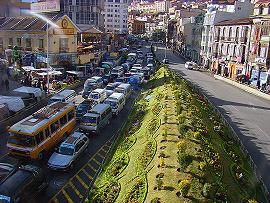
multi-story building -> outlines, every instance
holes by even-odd
[[[72,21],[77,24],[80,29],[85,30],[86,30],[92,27],[96,27],[100,30],[104,31],[104,17],[102,13],[102,12],[104,8],[104,0],[93,0],[89,1],[83,0],[63,0],[65,1],[60,1],[60,6],[61,12],[62,12],[69,16]]]
[[[198,62],[196,63],[200,64],[202,60],[200,55],[201,47],[202,32],[204,19],[204,14],[201,13],[195,17],[195,20],[193,24],[192,25],[191,45],[191,52],[190,56],[192,60],[193,61]]]
[[[163,1],[155,1],[156,12],[158,13],[159,12],[168,12],[169,10],[170,7],[171,9],[172,5],[171,1],[165,0]]]
[[[250,72],[248,65],[249,54],[250,36],[252,25],[252,18],[243,18],[241,19],[237,19],[225,21],[220,22],[215,25],[215,34],[213,46],[213,70],[218,74],[234,79],[238,79],[243,76],[247,76]]]
[[[146,35],[150,36],[151,34],[155,32],[156,28],[156,22],[155,22],[151,20],[150,20],[146,22],[145,23],[145,31]]]
[[[140,21],[135,19],[134,19],[130,20],[130,21],[128,25],[129,33],[132,34],[144,34],[145,32],[145,23],[144,21]]]
[[[269,72],[270,68],[270,53],[269,55],[270,47],[270,19],[269,21],[270,13],[270,1],[268,0],[260,0],[255,3],[255,4],[253,16],[253,24],[251,36],[250,62],[249,63],[252,69],[257,70],[258,78],[257,86],[260,87],[261,83],[260,78],[261,72]]]
[[[216,8],[212,7],[209,9],[205,15],[204,22],[204,28],[202,34],[201,51],[201,55],[203,58],[203,65],[209,69],[211,64],[213,53],[214,31],[214,25],[222,21],[241,18],[246,18],[250,16],[252,14],[253,10],[253,4],[247,1],[243,2],[234,1],[234,5],[228,5],[227,9],[225,12],[223,8],[222,10],[217,10]]]
[[[105,0],[104,5],[104,16],[105,32],[116,33],[114,34],[123,33],[128,33],[128,7],[127,0]]]

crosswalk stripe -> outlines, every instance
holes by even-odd
[[[105,157],[99,153],[96,154],[99,156],[103,159]]]
[[[96,169],[92,166],[92,165],[88,164],[88,166],[95,172],[98,170]]]
[[[63,188],[62,191],[64,195],[68,201],[68,202],[72,203],[73,201],[72,200]]]
[[[102,164],[94,158],[92,160],[99,165]]]
[[[92,180],[94,178],[90,175],[89,175],[85,169],[82,169],[82,170],[88,177],[88,178]]]
[[[84,182],[79,176],[76,176],[76,177],[83,186],[87,189],[88,187]]]

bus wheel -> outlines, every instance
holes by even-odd
[[[41,151],[38,155],[38,160],[41,160],[42,159],[44,155],[44,151]]]

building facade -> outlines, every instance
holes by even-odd
[[[218,74],[237,80],[241,77],[249,77],[250,70],[248,65],[250,44],[250,37],[252,25],[252,18],[243,18],[241,19],[237,19],[225,21],[219,23],[215,25],[215,36],[213,46],[213,65],[212,69]]]
[[[104,5],[104,18],[105,32],[117,34],[128,33],[128,7],[127,0],[105,0]]]
[[[135,19],[134,19],[130,20],[130,21],[128,25],[129,34],[144,34],[145,32],[145,23],[144,21],[140,21]]]
[[[63,0],[65,1],[60,1],[60,6],[61,12],[62,12],[70,17],[70,18],[80,29],[85,30],[89,29],[92,27],[96,27],[100,30],[104,31],[104,17],[102,13],[104,9],[104,0],[93,0],[89,1],[83,0]]]

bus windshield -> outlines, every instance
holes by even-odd
[[[108,104],[113,108],[117,107],[116,106],[116,101],[110,101],[106,100],[108,101],[105,100],[104,103],[106,104]]]
[[[124,93],[124,89],[120,88],[117,88],[115,91],[115,92],[120,93]]]
[[[99,94],[97,93],[91,93],[89,97],[90,98],[95,99],[99,99]]]
[[[82,122],[85,123],[96,123],[97,122],[96,117],[85,116],[82,118]]]
[[[14,133],[13,132],[9,132],[8,142],[12,144],[28,147],[34,147],[35,145],[34,136],[27,135]]]

